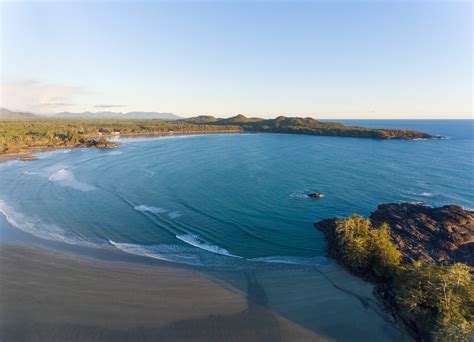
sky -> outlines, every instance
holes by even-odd
[[[289,116],[309,116],[317,118],[421,119],[444,118],[472,118],[473,97],[472,90],[472,23],[473,3],[469,1],[261,1],[152,1],[143,2],[121,1],[33,1],[25,2],[0,0],[0,106],[14,110],[48,114],[64,111],[147,111],[170,112],[183,116],[210,115],[225,117],[237,114],[262,117]]]

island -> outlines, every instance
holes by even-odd
[[[355,126],[349,126],[332,122],[324,122],[311,118],[286,117],[280,116],[274,119],[248,118],[242,115],[224,119],[207,116],[198,116],[193,118],[174,120],[148,119],[59,119],[55,118],[49,119],[37,115],[32,117],[28,116],[11,116],[15,119],[4,118],[0,120],[0,154],[15,153],[22,153],[40,148],[48,148],[61,147],[65,148],[82,147],[114,147],[114,143],[107,144],[103,141],[99,144],[95,143],[102,138],[107,139],[118,136],[146,136],[186,134],[232,133],[255,132],[281,133],[360,138],[367,138],[383,140],[393,140],[437,139],[444,138],[413,130],[385,129],[378,129]]]
[[[325,233],[329,254],[351,272],[375,284],[375,293],[396,322],[418,341],[472,341],[474,311],[472,273],[474,269],[474,213],[455,205],[449,205],[438,208],[433,208],[419,204],[407,203],[391,203],[381,205],[367,218],[354,214],[349,218],[341,219],[333,218],[320,221],[314,224],[320,230]]]

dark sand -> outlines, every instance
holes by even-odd
[[[400,341],[409,339],[389,321],[372,294],[373,286],[349,274],[335,263],[318,267],[262,263],[253,269],[241,270],[218,270],[211,268],[193,268],[149,258],[137,257],[114,250],[92,249],[39,239],[13,227],[0,214],[0,341],[241,341]]]
[[[280,341],[284,340],[305,341],[324,340],[317,333],[296,324],[267,308],[268,298],[254,275],[247,275],[247,294],[235,289],[198,271],[166,266],[144,266],[132,263],[97,260],[60,253],[39,248],[1,244],[0,249],[0,341],[142,341],[155,340],[178,341],[186,340],[199,341]]]

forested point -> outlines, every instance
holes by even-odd
[[[472,322],[474,317],[473,306],[474,287],[471,278],[470,267],[464,263],[456,262],[452,264],[436,264],[413,260],[408,263],[402,263],[402,254],[392,241],[389,224],[383,223],[376,228],[369,219],[354,214],[349,218],[336,220],[335,225],[329,229],[328,220],[319,222],[317,226],[327,234],[330,255],[335,258],[353,273],[378,284],[376,290],[388,308],[417,340],[446,342],[453,341],[471,341],[474,328]]]

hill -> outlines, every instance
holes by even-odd
[[[286,133],[295,134],[302,134],[324,136],[332,136],[381,139],[408,140],[442,138],[413,130],[381,129],[377,129],[355,126],[347,126],[341,123],[327,122],[322,122],[312,118],[287,117],[281,116],[273,119],[248,118],[243,115],[238,115],[233,117],[225,119],[210,117],[198,117],[183,120],[186,122],[196,124],[227,125],[240,126],[244,131],[257,132]]]
[[[39,118],[38,116],[30,113],[20,112],[15,112],[2,107],[0,107],[0,119],[15,120],[32,119]]]

